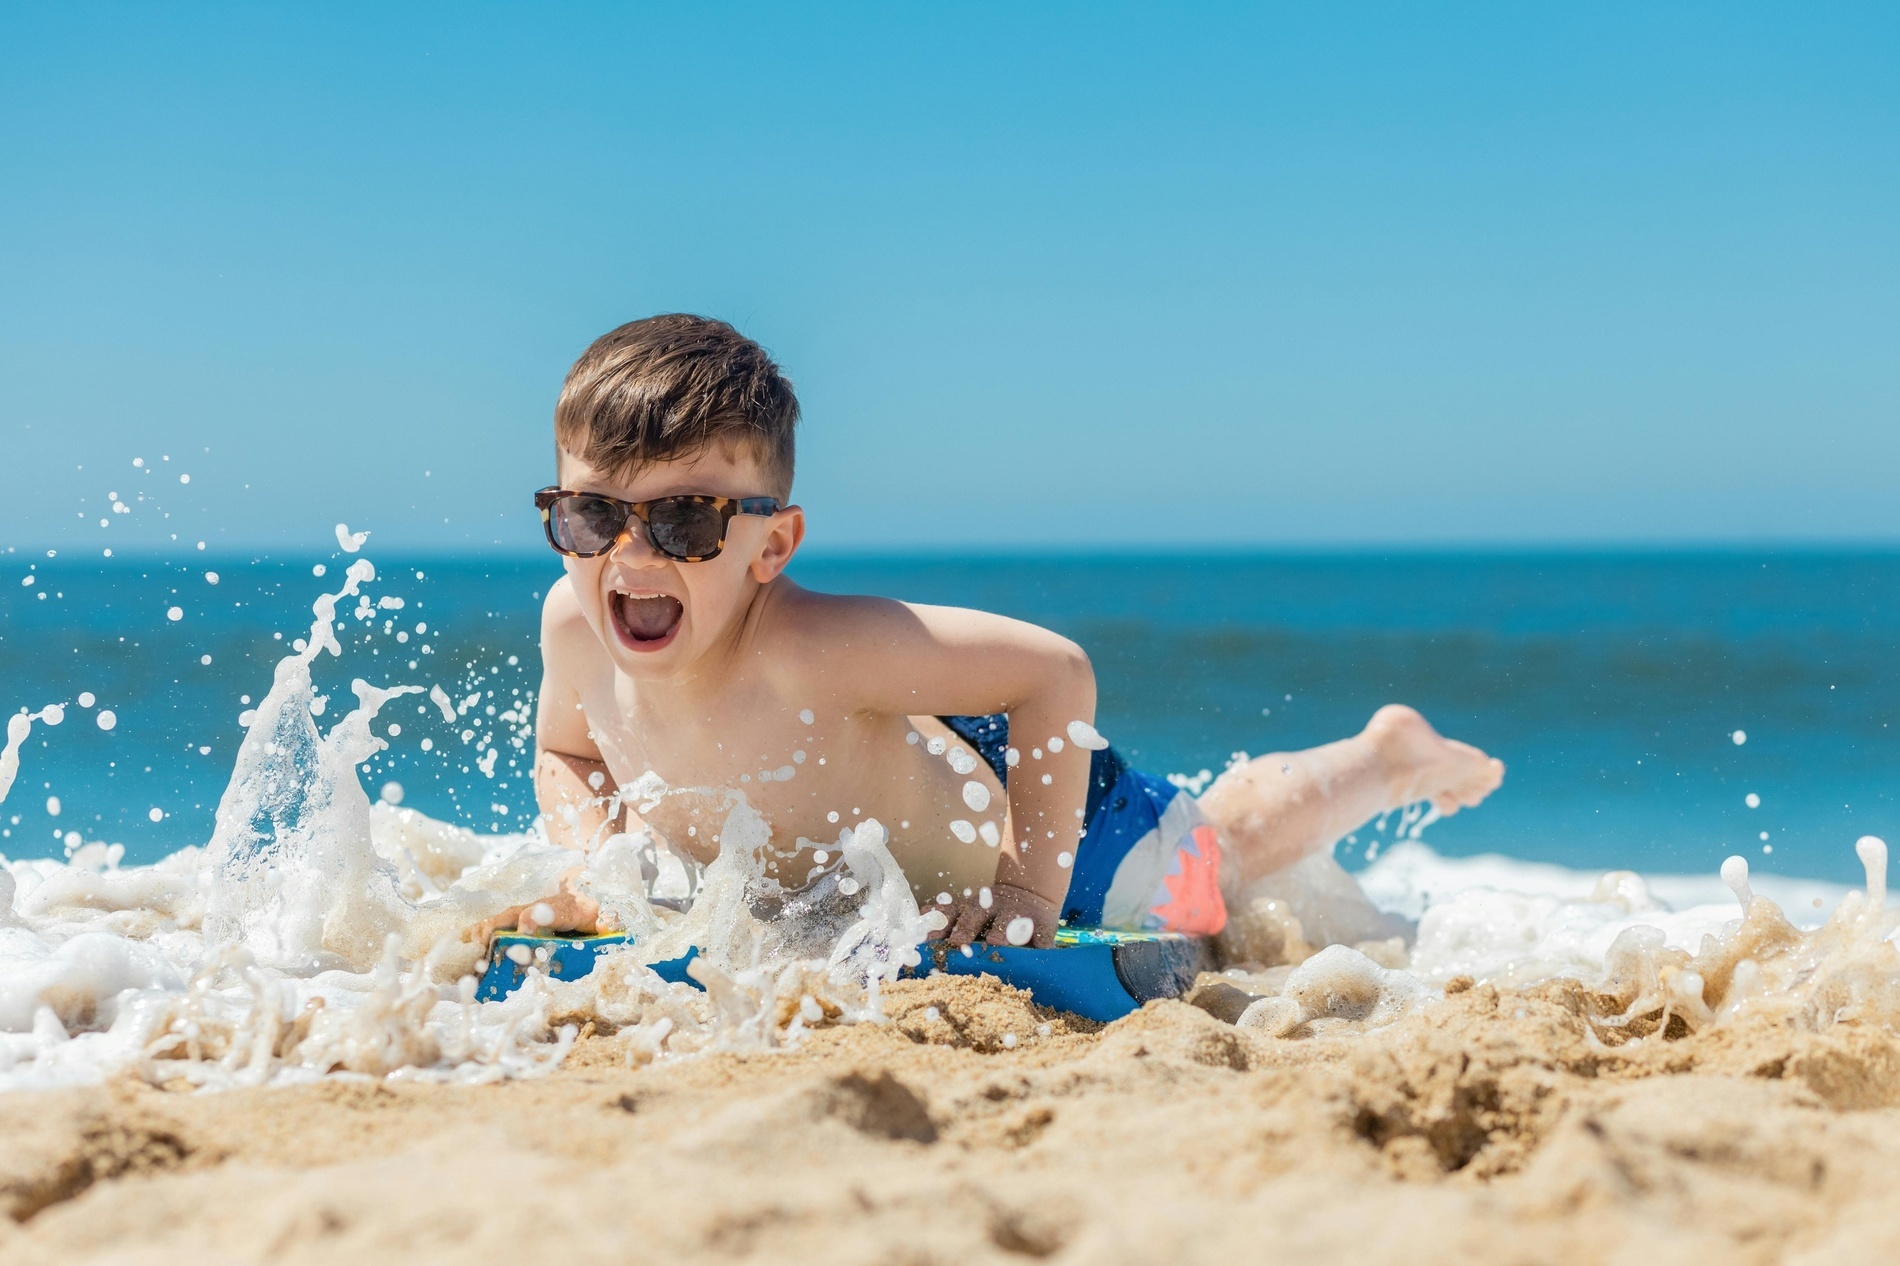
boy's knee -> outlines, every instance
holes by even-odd
[[[1093,685],[1095,678],[1092,662],[1086,651],[1078,644],[1065,638],[1060,638],[1056,656],[1057,669],[1066,680],[1079,684]]]

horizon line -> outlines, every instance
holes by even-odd
[[[1767,539],[1734,541],[1681,539],[1589,541],[1537,540],[1518,542],[1466,541],[1227,543],[1193,543],[1163,547],[1129,543],[1091,545],[1054,543],[1032,548],[994,543],[968,544],[806,546],[797,557],[814,562],[863,562],[1068,559],[1173,559],[1328,558],[1382,556],[1497,557],[1659,557],[1765,555],[1834,556],[1900,556],[1900,539]],[[373,559],[382,551],[367,544],[359,554],[268,545],[212,545],[205,549],[131,546],[116,550],[110,558],[56,548],[13,545],[0,550],[0,559],[69,563],[83,557],[98,565],[170,563],[251,556],[255,561],[336,562],[344,565],[355,556]],[[540,560],[559,562],[547,547],[427,545],[413,548],[394,546],[385,556],[406,560],[492,561],[518,565]]]

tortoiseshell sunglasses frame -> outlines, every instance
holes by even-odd
[[[552,486],[536,491],[534,501],[541,514],[545,533],[551,547],[564,556],[579,558],[598,557],[612,550],[626,529],[626,522],[606,546],[591,552],[571,550],[557,543],[552,524],[552,509],[556,502],[567,498],[588,497],[607,502],[621,509],[629,522],[636,517],[641,522],[649,544],[664,557],[682,562],[710,561],[722,552],[731,521],[737,515],[772,516],[782,508],[774,497],[729,498],[702,494],[684,494],[631,502],[597,493],[577,491]],[[710,553],[699,555],[679,555],[666,550],[654,539],[649,516],[652,507],[669,501],[711,505],[721,514],[720,537]]]

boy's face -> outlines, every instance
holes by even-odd
[[[799,507],[788,507],[771,517],[739,514],[731,519],[723,549],[716,557],[700,562],[678,562],[655,550],[636,516],[611,550],[594,558],[564,557],[564,564],[587,621],[617,667],[637,679],[658,680],[682,676],[707,655],[728,645],[757,586],[779,576],[803,537],[803,515]],[[618,478],[601,471],[562,449],[558,461],[559,486],[637,502],[678,494],[704,494],[734,498],[769,495],[771,483],[749,447],[716,445],[688,458],[651,464]]]

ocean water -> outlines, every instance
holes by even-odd
[[[1712,875],[1726,855],[1744,853],[1759,873],[1858,882],[1857,836],[1900,834],[1900,554],[1732,551],[1715,553],[1525,554],[1416,553],[1161,557],[808,557],[793,572],[810,587],[983,607],[1045,624],[1079,640],[1094,658],[1101,690],[1099,727],[1136,762],[1162,772],[1218,771],[1233,753],[1295,749],[1352,733],[1380,703],[1411,702],[1445,732],[1484,746],[1510,766],[1505,787],[1482,808],[1433,825],[1425,838],[1443,856],[1497,853],[1589,871],[1616,868]],[[34,558],[0,553],[0,709],[95,699],[26,741],[18,784],[0,812],[0,851],[14,858],[61,855],[70,836],[123,843],[128,864],[206,841],[242,735],[241,715],[270,690],[273,668],[308,626],[312,598],[336,586],[347,557]],[[537,601],[559,571],[551,557],[399,559],[370,549],[381,574],[373,619],[344,621],[345,656],[317,661],[318,689],[347,712],[351,680],[439,687],[455,701],[484,696],[452,724],[421,697],[389,703],[377,724],[390,745],[361,771],[371,795],[396,782],[407,806],[484,831],[519,830],[532,816],[527,747],[508,715],[538,682]],[[1391,831],[1366,830],[1340,849],[1340,861],[1357,870],[1385,847]]]

